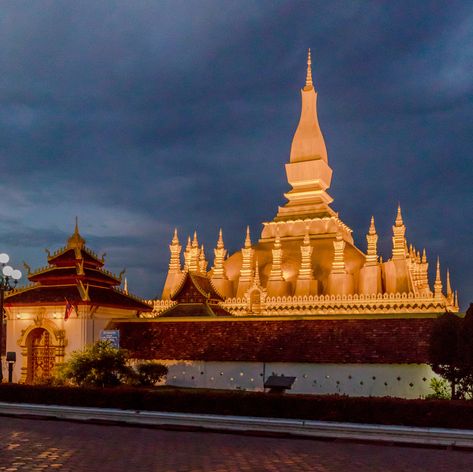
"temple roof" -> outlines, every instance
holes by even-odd
[[[66,246],[59,249],[51,255],[48,250],[48,263],[57,266],[68,265],[72,261],[79,260],[83,260],[84,264],[96,267],[101,267],[104,265],[104,261],[103,257],[101,258],[87,247],[86,246],[86,240],[79,234],[77,217],[75,227],[73,234],[68,238]]]
[[[216,291],[212,284],[210,279],[207,276],[190,272],[185,272],[180,284],[171,296],[171,300],[182,302],[189,302],[191,297],[193,301],[206,302],[211,300],[215,302],[223,301],[223,297]]]
[[[66,300],[76,305],[97,305],[118,308],[125,308],[143,311],[151,311],[151,307],[147,303],[116,289],[106,287],[92,286],[87,286],[88,301],[83,299],[83,294],[79,285],[49,285],[45,286],[37,285],[32,286],[10,292],[6,295],[5,302],[5,307],[20,306],[43,305],[64,305]]]
[[[92,281],[109,286],[114,286],[118,285],[122,282],[119,277],[106,270],[87,267],[81,267],[78,265],[73,266],[61,267],[48,266],[40,269],[28,275],[28,279],[32,282],[40,282],[43,284],[53,284],[59,282],[63,283],[68,281],[83,280]]]
[[[223,297],[214,288],[211,281],[206,275],[189,272],[185,272],[182,276],[182,280],[174,293],[172,294],[171,299],[178,302],[178,303],[161,313],[159,317],[175,317],[198,316],[231,316],[229,312],[218,304],[223,301]]]
[[[28,278],[32,285],[15,290],[7,294],[5,300],[5,306],[50,305],[60,304],[64,305],[66,299],[72,303],[77,304],[96,305],[145,311],[151,311],[151,307],[144,301],[115,288],[121,284],[121,273],[118,277],[103,268],[104,262],[92,251],[85,246],[85,240],[79,233],[77,219],[74,232],[67,240],[67,245],[51,255],[48,251],[48,266],[32,271],[28,268]]]
[[[130,322],[114,322],[108,327],[119,328],[121,333],[121,345],[130,351],[132,357],[144,359],[252,362],[350,363],[393,364],[428,363],[428,342],[434,318],[377,319],[375,323],[372,319],[340,320],[273,320],[263,321],[235,320],[157,321],[153,320]]]

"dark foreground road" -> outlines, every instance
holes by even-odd
[[[184,472],[208,471],[213,472],[236,471],[250,471],[373,472],[412,472],[473,471],[473,452],[418,448],[413,448],[293,439],[267,438],[250,436],[197,432],[182,432],[113,426],[92,425],[65,422],[34,420],[0,417],[0,471],[7,471],[112,472],[151,472],[155,471]]]

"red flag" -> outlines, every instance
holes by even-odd
[[[69,318],[74,308],[74,306],[66,299],[65,298],[66,304],[64,318],[65,322]]]

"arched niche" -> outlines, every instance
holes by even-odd
[[[65,331],[58,328],[51,320],[43,318],[37,318],[34,323],[22,331],[17,343],[21,350],[21,370],[20,383],[34,383],[44,381],[51,377],[54,367],[64,362],[65,348],[67,342],[65,338]]]

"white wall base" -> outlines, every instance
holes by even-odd
[[[424,364],[318,364],[298,363],[222,362],[185,361],[159,360],[170,369],[165,384],[167,385],[200,388],[235,389],[254,391],[262,391],[264,382],[272,374],[297,377],[293,387],[288,393],[315,394],[337,394],[353,396],[389,396],[405,398],[419,398],[431,393],[430,380],[436,376],[428,365]]]

